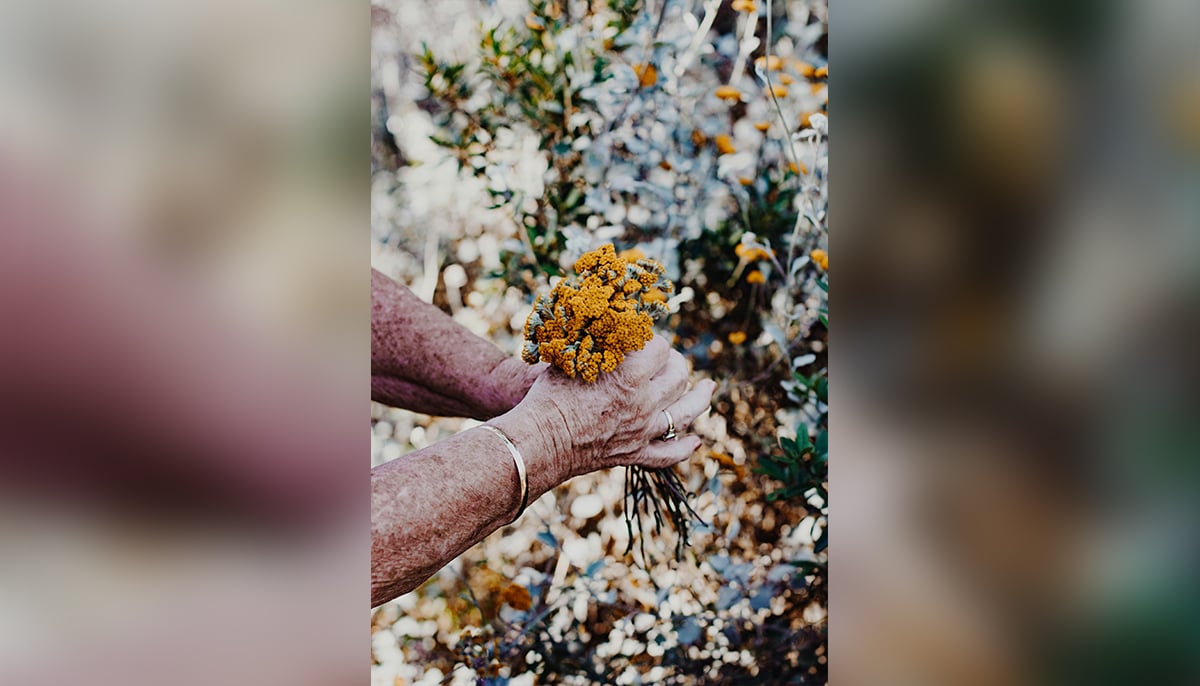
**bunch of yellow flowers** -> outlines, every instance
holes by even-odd
[[[674,287],[665,277],[662,265],[654,260],[618,255],[611,242],[581,256],[574,264],[575,277],[559,281],[548,296],[539,296],[525,326],[525,344],[521,356],[527,363],[548,362],[572,377],[580,376],[589,383],[595,382],[601,372],[611,372],[623,361],[626,353],[643,348],[653,337],[653,321],[668,312],[664,302]]]

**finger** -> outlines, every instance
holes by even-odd
[[[698,383],[695,388],[685,394],[678,400],[667,408],[674,423],[675,432],[684,433],[694,420],[710,408],[712,395],[716,387],[715,382],[706,379]],[[669,429],[666,415],[659,412],[651,428],[651,436],[656,437],[664,435]]]
[[[635,465],[651,468],[662,468],[669,467],[687,459],[701,446],[702,442],[698,436],[680,436],[677,440],[669,441],[652,441],[628,460],[626,464]]]
[[[659,407],[666,406],[675,401],[686,391],[689,373],[688,364],[683,355],[677,351],[671,350],[667,362],[650,381],[648,385],[654,392],[655,396],[661,399]]]
[[[655,335],[645,346],[642,350],[629,353],[619,369],[631,378],[639,381],[651,378],[667,362],[671,347],[667,340],[661,336]]]

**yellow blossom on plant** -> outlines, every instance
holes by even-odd
[[[749,186],[753,184],[754,180],[748,177],[739,177],[738,181],[740,185],[745,186]]]
[[[813,73],[813,76],[817,78],[828,78],[828,66],[821,66],[823,67],[816,68]]]
[[[720,154],[731,154],[736,152],[736,148],[733,144],[730,136],[726,134],[718,134],[715,138],[715,144]]]
[[[721,85],[714,92],[715,96],[724,100],[731,101],[737,101],[741,99],[742,95],[738,89],[729,85]]]
[[[740,345],[746,341],[747,336],[744,331],[735,331],[728,334],[728,340],[731,344]]]
[[[758,270],[754,270],[749,273],[746,278],[747,282],[753,284],[758,284],[765,283],[766,279],[764,273]]]
[[[733,0],[730,7],[735,11],[750,13],[756,11],[756,3],[752,0]]]
[[[771,86],[770,91],[776,98],[782,98],[787,96],[789,92],[788,88],[785,86],[779,84]]]
[[[757,57],[754,64],[760,68],[765,68],[770,71],[777,71],[783,69],[783,59],[776,55],[772,55],[768,58],[764,56]]]
[[[773,256],[771,252],[764,248],[743,243],[740,243],[735,246],[735,254],[744,261],[751,262],[764,259],[769,259]]]
[[[766,132],[770,127],[770,121],[761,121],[755,123],[754,126],[758,131],[762,132]]]
[[[780,82],[784,85],[790,85],[794,82],[794,78],[788,74],[784,73],[779,75]]]
[[[638,76],[640,86],[646,88],[650,87],[656,84],[658,79],[656,67],[651,63],[644,63],[636,66],[635,71]]]
[[[788,168],[792,173],[797,174],[808,174],[808,167],[801,162],[798,166],[795,162],[788,162]]]
[[[827,271],[829,262],[827,252],[822,249],[818,248],[811,251],[810,256],[813,262],[819,266],[823,270]]]
[[[799,60],[793,61],[793,67],[800,76],[807,78],[813,76],[815,71],[813,66],[805,62]]]

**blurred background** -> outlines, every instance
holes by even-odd
[[[831,8],[831,60],[838,66],[833,95],[840,135],[832,149],[832,249],[839,265],[831,308],[843,325],[833,363],[839,379],[832,397],[833,482],[839,493],[831,568],[831,671],[838,683],[1195,683],[1200,677],[1200,624],[1196,374],[1198,92],[1197,5],[1183,2],[849,2]]]

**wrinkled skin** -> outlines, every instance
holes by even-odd
[[[373,398],[421,411],[422,405],[469,410],[504,432],[518,448],[526,465],[530,502],[572,477],[619,465],[666,467],[688,458],[700,445],[700,438],[684,433],[692,421],[709,407],[715,383],[705,379],[688,392],[688,365],[663,337],[656,337],[592,385],[545,366],[526,367],[528,376],[516,371],[495,347],[461,328],[439,310],[422,302],[378,273],[373,284]],[[458,555],[513,518],[519,506],[519,482],[514,462],[501,438],[478,427],[375,468],[372,473],[372,602],[373,606],[410,591]],[[659,440],[669,427],[663,410],[669,410],[679,437],[673,441]],[[504,399],[519,398],[506,410]],[[505,410],[497,415],[488,413],[499,406]],[[504,372],[480,374],[485,369]]]

